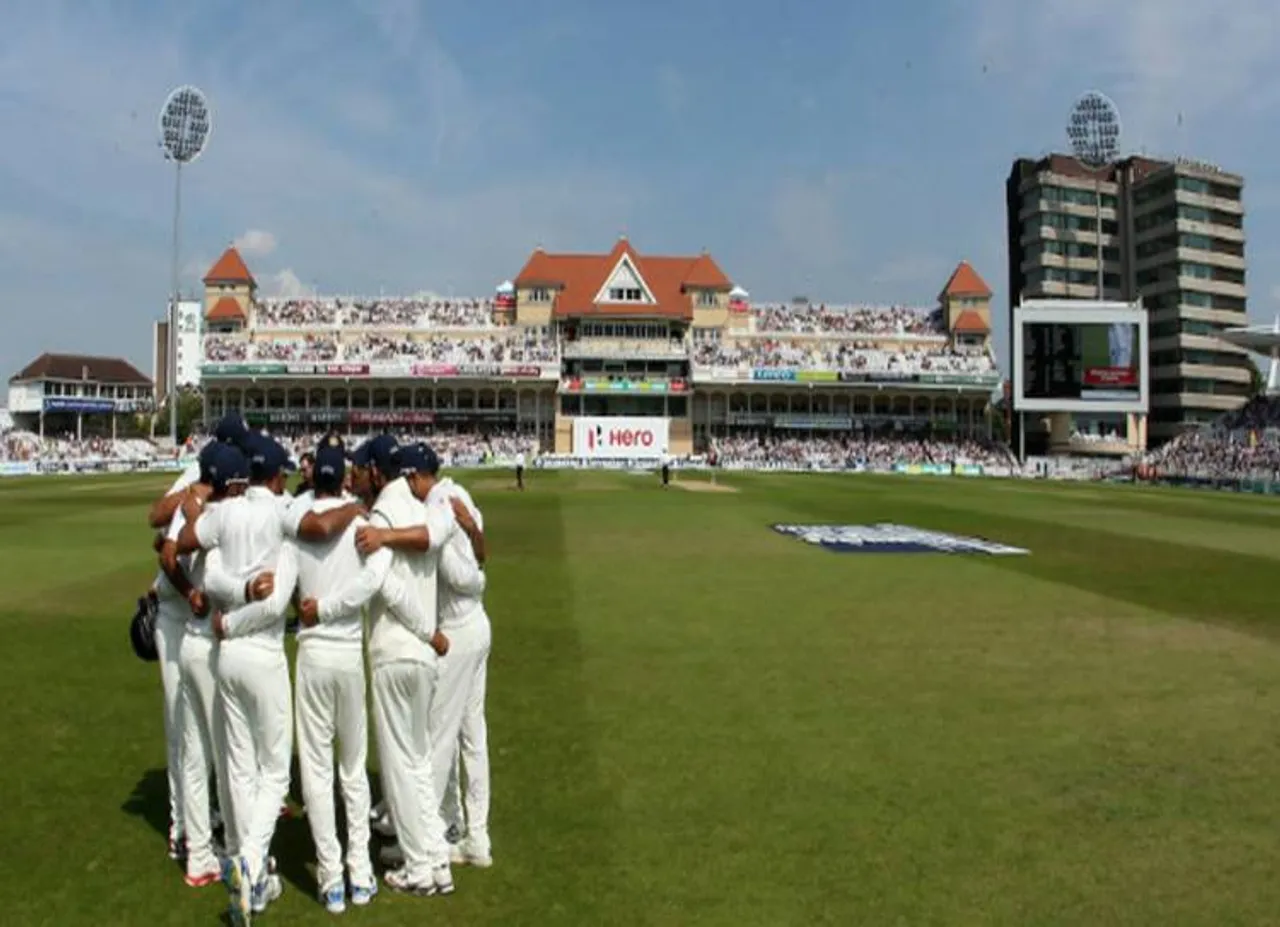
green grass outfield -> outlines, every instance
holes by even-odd
[[[1280,505],[1267,499],[1153,489],[916,477],[723,475],[740,493],[660,492],[654,479],[619,473],[533,473],[522,496],[491,474],[466,475],[485,511],[492,555],[489,607],[495,625],[489,710],[493,756],[493,870],[458,870],[455,897],[420,900],[381,895],[372,907],[343,915],[350,924],[711,925],[1227,925],[1280,923]],[[159,671],[134,659],[125,632],[134,601],[155,570],[143,513],[164,479],[99,477],[0,481],[0,695],[0,924],[216,924],[226,898],[221,889],[188,890],[165,855]],[[1030,548],[1031,556],[837,555],[770,532],[771,522],[867,524],[880,521],[975,535]],[[330,920],[312,896],[310,837],[302,820],[283,823],[275,841],[288,889],[261,923],[298,924]]]

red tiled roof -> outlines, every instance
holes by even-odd
[[[206,314],[206,321],[238,321],[246,319],[246,312],[235,298],[228,296],[223,296]]]
[[[983,320],[980,314],[972,310],[964,310],[955,321],[954,332],[962,334],[989,334],[989,327]]]
[[[44,353],[11,378],[9,382],[50,379],[126,384],[151,384],[151,380],[124,359],[87,355]]]
[[[540,249],[535,251],[515,279],[515,286],[522,288],[541,286],[556,289],[555,312],[557,317],[588,315],[614,315],[692,318],[692,304],[688,288],[728,289],[732,284],[708,254],[688,257],[640,256],[625,239],[621,239],[608,254],[550,254]],[[638,275],[651,292],[655,304],[596,303],[595,298],[623,256],[627,257]]]
[[[204,284],[215,283],[246,283],[252,286],[257,285],[247,266],[236,248],[233,246],[228,248],[209,270],[203,278]]]
[[[961,261],[944,287],[940,295],[940,300],[949,297],[966,297],[987,298],[991,296],[992,292],[985,282],[967,261]]]

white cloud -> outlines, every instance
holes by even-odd
[[[168,87],[190,80],[210,94],[215,125],[205,155],[183,173],[182,286],[192,288],[237,230],[246,230],[237,241],[265,290],[277,294],[411,292],[426,288],[463,295],[483,294],[519,267],[535,243],[578,250],[604,240],[647,198],[643,183],[610,169],[596,171],[566,164],[472,172],[480,179],[464,184],[442,171],[420,169],[433,159],[455,174],[515,131],[537,136],[537,101],[478,93],[421,21],[412,2],[391,10],[380,37],[405,57],[390,64],[376,57],[339,76],[314,66],[326,47],[345,48],[350,26],[310,23],[306,43],[238,45],[236,54],[193,54],[204,46],[200,35],[182,33],[183,17],[130,22],[95,6],[32,4],[0,32],[0,120],[24,126],[30,144],[0,147],[0,191],[6,203],[0,238],[13,244],[0,258],[7,302],[51,304],[11,339],[0,340],[0,366],[23,362],[30,351],[64,346],[71,330],[107,351],[146,361],[148,325],[163,306],[169,283],[172,175],[157,153],[155,115]],[[344,131],[279,90],[290,73],[308,74],[308,94],[349,107],[361,99],[386,103],[367,130],[395,115],[384,137],[371,147],[367,133]],[[417,111],[397,112],[384,93],[416,100]],[[415,153],[402,169],[387,151]],[[271,255],[285,270],[253,265]],[[419,93],[437,70],[448,78]],[[425,52],[441,52],[429,66],[420,61]],[[266,28],[250,18],[240,28]]]
[[[234,245],[246,259],[263,258],[273,253],[277,246],[277,239],[271,232],[259,229],[249,229],[233,240]]]
[[[280,271],[257,278],[262,295],[269,298],[292,299],[306,298],[316,294],[315,288],[305,284],[291,268],[287,268]]]

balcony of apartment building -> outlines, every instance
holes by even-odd
[[[1096,260],[1080,262],[1086,266],[1076,269],[1071,269],[1048,266],[1038,266],[1026,273],[1025,297],[1097,299],[1097,274]],[[1104,298],[1121,299],[1123,277],[1117,272],[1107,272],[1104,268]]]
[[[1214,296],[1239,298],[1244,299],[1247,293],[1245,272],[1241,270],[1214,266],[1196,261],[1174,261],[1167,258],[1158,265],[1135,271],[1135,284],[1144,297],[1155,297],[1177,290],[1192,290]]]
[[[1080,214],[1055,211],[1031,214],[1022,224],[1020,242],[1024,248],[1041,241],[1054,241],[1098,244],[1099,239],[1096,214],[1085,211]],[[1119,247],[1119,223],[1113,218],[1108,218],[1104,210],[1102,222],[1102,247]]]
[[[1248,362],[1248,351],[1220,339],[1217,334],[1224,326],[1199,320],[1183,319],[1166,320],[1153,318],[1149,326],[1149,349],[1153,365],[1157,362],[1167,365],[1181,363],[1202,364],[1235,367]]]
[[[1087,194],[1091,199],[1098,190],[1105,197],[1111,197],[1114,206],[1119,187],[1114,180],[1103,179],[1087,172],[1077,176],[1071,176],[1050,171],[1040,171],[1023,178],[1019,186],[1019,194],[1025,202],[1029,197],[1050,200],[1063,196],[1062,191],[1073,191],[1065,194],[1066,198],[1079,198],[1079,194]]]
[[[1178,233],[1202,236],[1242,246],[1245,240],[1242,214],[1235,213],[1188,204],[1174,204],[1166,200],[1144,204],[1136,208],[1133,217],[1134,240],[1137,247]]]
[[[1084,271],[1096,275],[1098,252],[1095,243],[1070,240],[1041,239],[1027,248],[1019,268],[1026,274],[1041,268],[1053,268],[1069,271]],[[1113,245],[1103,245],[1103,264],[1104,274],[1120,274],[1123,268],[1119,248]]]

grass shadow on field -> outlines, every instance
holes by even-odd
[[[277,860],[279,873],[283,880],[308,898],[317,899],[318,887],[314,872],[314,853],[309,826],[305,818],[296,813],[278,820],[271,851]],[[169,821],[167,770],[160,768],[145,771],[120,809],[124,813],[142,819],[159,837],[157,853],[163,853],[167,845]],[[298,759],[295,754],[291,761],[290,791],[288,801],[295,812],[302,807]],[[345,845],[346,826],[341,797],[336,800],[337,832]],[[374,802],[378,800],[375,787]],[[378,786],[375,776],[373,786]]]
[[[167,775],[165,768],[148,770],[144,772],[134,787],[132,792],[121,806],[121,811],[129,815],[140,818],[158,834],[162,845],[167,845],[169,820]]]
[[[617,875],[612,828],[618,800],[602,778],[596,729],[584,673],[585,649],[575,610],[573,568],[568,556],[562,500],[556,493],[511,494],[508,505],[494,506],[486,521],[486,532],[502,541],[493,548],[486,605],[494,625],[488,701],[493,792],[492,836],[496,856],[501,855],[500,891],[470,910],[485,923],[556,924],[605,923],[615,917]],[[469,922],[461,910],[458,919]]]

